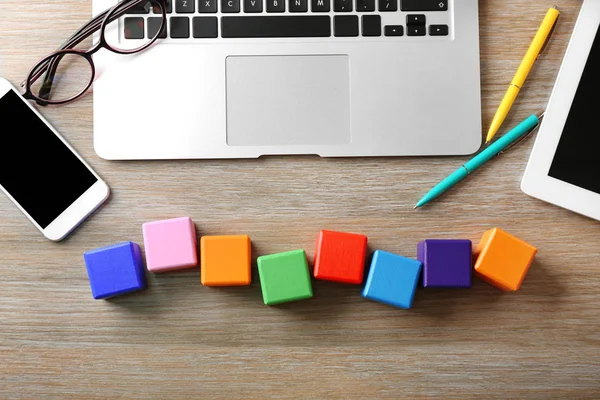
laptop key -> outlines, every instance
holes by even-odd
[[[223,16],[221,19],[221,36],[224,38],[267,38],[320,37],[327,37],[331,36],[331,21],[329,16],[322,15],[312,16],[297,15],[295,16]]]
[[[216,13],[217,11],[217,0],[198,0],[198,12],[201,13]]]
[[[407,31],[407,36],[425,36],[426,34],[426,29],[425,25],[413,25],[411,26],[407,26],[406,32]]]
[[[390,12],[397,11],[398,7],[397,0],[379,0],[379,11],[384,12]]]
[[[429,34],[432,36],[446,36],[448,35],[449,31],[448,25],[430,25],[429,30]]]
[[[147,1],[149,2],[142,2],[129,9],[126,13],[129,14],[148,14],[153,7],[151,2]]]
[[[354,37],[358,36],[358,16],[352,15],[348,15],[344,16],[334,16],[334,36],[339,37]]]
[[[353,0],[334,0],[334,11],[337,12],[349,12],[353,10],[352,1]]]
[[[128,17],[124,19],[124,37],[127,39],[144,39],[144,17]]]
[[[375,11],[375,0],[356,0],[356,11],[361,12],[370,12]]]
[[[287,0],[267,0],[266,3],[266,11],[269,13],[274,13],[285,12],[285,1]]]
[[[385,36],[403,36],[404,34],[404,29],[402,25],[388,25],[384,27],[384,32]]]
[[[262,0],[244,0],[244,12],[249,13],[258,13],[262,12],[263,8],[262,7]]]
[[[177,13],[194,13],[195,9],[194,0],[175,0],[175,9]]]
[[[189,38],[190,32],[189,21],[189,17],[171,17],[169,21],[170,29],[170,38]]]
[[[312,0],[311,7],[312,12],[329,12],[330,10],[330,0]]]
[[[194,38],[218,38],[218,21],[217,17],[209,16],[203,17],[193,17],[192,22],[192,34]]]
[[[157,33],[160,27],[161,21],[162,21],[162,17],[149,17],[147,20],[147,38],[150,39],[154,37]],[[167,25],[166,22],[163,28],[158,36],[160,38],[166,38],[167,36]]]
[[[362,15],[362,36],[381,36],[381,16],[377,15]]]
[[[423,14],[409,14],[411,15],[407,15],[407,25],[425,25],[426,23],[426,16]]]
[[[416,11],[448,11],[448,0],[401,0],[401,10],[409,12]]]
[[[168,13],[172,13],[172,0],[166,0],[166,5],[165,12]],[[161,8],[156,5],[153,5],[152,9],[153,13],[158,14],[160,14],[161,13],[160,9]]]
[[[308,1],[306,0],[289,0],[289,12],[307,12],[308,10]]]
[[[221,9],[222,13],[239,13],[240,11],[240,0],[221,0]]]

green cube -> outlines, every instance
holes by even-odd
[[[261,256],[257,258],[257,263],[264,303],[267,305],[271,305],[311,298],[313,295],[311,281],[306,254],[304,250],[295,250],[286,252],[269,255]]]

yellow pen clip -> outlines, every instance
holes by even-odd
[[[538,59],[544,52],[554,32],[561,14],[559,13],[556,19],[553,24],[552,28],[551,28],[549,33],[545,40],[545,41],[536,59]],[[558,11],[558,8],[556,5],[552,7]]]

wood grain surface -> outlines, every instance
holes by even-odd
[[[270,157],[256,160],[106,161],[95,155],[92,144],[92,95],[73,104],[40,110],[112,186],[111,200],[63,242],[46,241],[6,197],[0,195],[0,399],[455,399],[600,399],[600,223],[524,195],[518,187],[534,140],[528,140],[490,163],[426,208],[412,211],[413,205],[425,191],[464,162],[468,157],[321,159],[317,157]],[[314,281],[314,298],[277,307],[263,305],[255,264],[252,286],[237,288],[210,288],[201,286],[198,269],[162,274],[148,274],[149,289],[107,301],[93,301],[83,258],[84,251],[131,239],[143,247],[142,224],[146,221],[189,215],[196,223],[198,235],[249,234],[253,243],[253,256],[304,248],[311,259],[320,228],[361,233],[369,236],[369,251],[381,249],[415,258],[417,243],[426,238],[467,238],[477,243],[484,230],[498,226],[539,247],[539,253],[519,292],[505,293],[477,279],[469,290],[418,290],[411,310],[401,310],[362,299],[359,286]],[[538,60],[504,126],[512,126],[547,102],[582,1],[570,0],[481,0],[480,5],[483,125],[486,129],[547,8],[557,3],[563,14],[546,53]],[[0,0],[0,75],[19,85],[35,62],[58,45],[91,16],[91,0]],[[10,128],[2,124],[2,135],[10,134]]]

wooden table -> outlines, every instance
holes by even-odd
[[[150,399],[310,399],[464,399],[471,398],[600,399],[600,223],[526,196],[518,187],[534,140],[529,140],[485,167],[425,209],[412,211],[415,201],[434,184],[465,161],[468,157],[337,159],[310,157],[272,157],[256,160],[201,161],[103,161],[93,152],[92,141],[92,96],[70,105],[41,111],[111,185],[113,192],[110,201],[66,240],[57,244],[44,239],[4,195],[0,198],[0,399],[93,399],[97,398]],[[92,299],[83,254],[87,250],[129,240],[143,245],[143,222],[189,215],[195,221],[199,235],[249,234],[253,242],[253,256],[304,248],[311,259],[319,229],[359,232],[369,236],[369,250],[381,249],[415,258],[417,243],[426,238],[467,238],[476,243],[487,228],[498,226],[539,247],[539,253],[519,292],[505,293],[477,279],[469,290],[418,290],[411,310],[400,310],[363,299],[357,286],[314,281],[314,298],[274,308],[263,305],[257,273],[250,287],[214,289],[200,285],[198,269],[162,274],[148,274],[149,289],[106,301]],[[91,16],[90,0],[2,0],[0,7],[0,74],[17,85],[40,57],[51,51]],[[483,125],[487,127],[547,8],[555,3],[542,0],[481,0],[481,34]],[[509,127],[546,105],[582,1],[564,0],[557,3],[563,14],[546,54],[536,64],[505,125]]]

